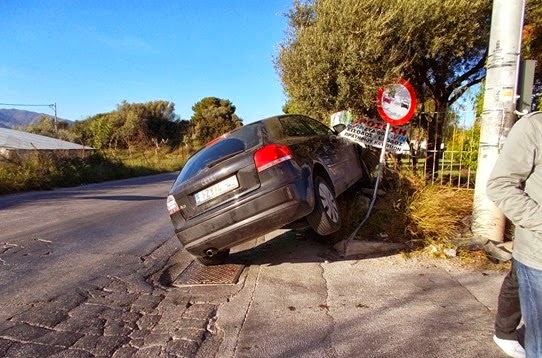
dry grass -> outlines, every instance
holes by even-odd
[[[471,191],[454,189],[449,187],[432,184],[423,186],[418,184],[417,189],[411,196],[406,198],[405,213],[408,218],[408,223],[405,229],[413,237],[418,237],[429,243],[439,242],[450,238],[456,236],[461,229],[463,219],[472,213],[472,207],[473,199]]]
[[[103,152],[107,157],[112,158],[121,162],[127,167],[132,168],[145,168],[157,172],[171,172],[180,170],[186,161],[186,154],[182,153],[180,149],[170,150],[167,148],[162,148],[158,150],[152,149],[140,150],[131,152],[127,150],[110,150]]]
[[[424,179],[407,170],[397,171],[386,169],[380,187],[386,193],[378,197],[370,216],[354,238],[358,240],[373,240],[404,243],[409,249],[403,253],[406,257],[414,255],[426,255],[445,258],[453,256],[470,266],[491,267],[502,267],[502,264],[493,264],[487,257],[484,251],[472,245],[458,245],[458,239],[462,238],[467,242],[470,235],[469,219],[472,213],[473,191],[435,184],[426,183]],[[348,238],[365,216],[371,194],[362,194],[362,188],[352,188],[340,203],[343,219],[343,229],[334,237],[338,240]]]

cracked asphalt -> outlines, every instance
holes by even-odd
[[[0,357],[161,357],[193,357],[209,334],[209,324],[216,315],[216,304],[193,299],[191,295],[160,283],[169,261],[179,250],[165,207],[165,197],[174,177],[173,173],[67,189],[5,196],[0,199],[0,312]]]
[[[83,282],[59,295],[30,303],[2,302],[2,320],[0,324],[0,356],[5,357],[193,357],[209,334],[209,325],[216,313],[216,304],[196,300],[181,290],[161,285],[159,281],[164,274],[163,268],[177,248],[175,240],[169,240],[141,260],[139,269],[122,276],[106,275]],[[4,262],[11,262],[22,252],[9,246],[0,251]]]
[[[493,322],[499,288],[505,273],[487,270],[482,271],[460,266],[453,261],[407,258],[394,253],[363,257],[341,258],[326,244],[291,231],[278,231],[242,245],[231,253],[228,263],[246,265],[237,283],[214,285],[175,285],[179,276],[191,261],[172,234],[164,199],[173,177],[164,175],[78,188],[0,198],[0,357],[13,357],[341,357],[505,357],[492,342]]]

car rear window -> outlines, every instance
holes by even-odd
[[[186,180],[194,176],[207,166],[221,159],[249,149],[261,143],[260,133],[261,123],[254,123],[239,128],[233,131],[226,137],[220,140],[208,147],[203,148],[190,157],[181,171],[176,181],[178,183]]]

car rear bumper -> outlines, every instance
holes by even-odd
[[[177,237],[188,252],[195,256],[204,256],[204,252],[209,249],[225,250],[243,242],[268,233],[284,226],[309,214],[314,206],[314,197],[311,190],[307,190],[306,184],[292,183],[277,189],[236,206],[205,221],[183,229],[177,232]]]

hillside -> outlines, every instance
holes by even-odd
[[[46,114],[23,110],[13,109],[0,109],[0,128],[10,128],[14,129],[18,127],[25,127],[29,124],[38,121],[41,116],[51,116],[51,114]]]

